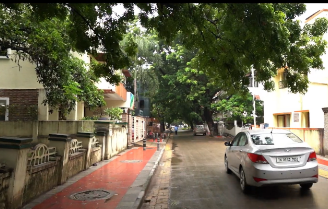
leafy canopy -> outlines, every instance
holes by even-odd
[[[188,49],[198,49],[197,56],[197,61],[193,62],[198,68],[202,67],[207,74],[213,77],[218,77],[223,83],[226,90],[237,89],[243,89],[248,80],[243,77],[253,68],[257,71],[257,81],[263,82],[266,90],[274,90],[274,84],[271,78],[277,74],[277,69],[286,68],[288,73],[287,80],[287,85],[291,92],[306,92],[308,84],[307,74],[311,68],[323,69],[322,61],[320,57],[325,51],[326,41],[322,39],[322,35],[327,31],[328,21],[324,18],[318,18],[313,25],[306,24],[302,29],[299,21],[293,19],[305,12],[305,4],[301,3],[245,3],[241,4],[227,3],[201,3],[197,4],[191,3],[172,4],[168,3],[157,3],[158,17],[147,18],[147,12],[140,14],[143,25],[157,30],[160,38],[166,39],[168,43],[172,42],[177,35],[182,34],[182,44]]]

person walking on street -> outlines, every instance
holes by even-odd
[[[174,127],[175,133],[176,136],[178,131],[178,126],[177,125]]]

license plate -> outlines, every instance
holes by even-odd
[[[300,156],[293,156],[289,157],[277,157],[277,163],[293,162],[300,162]]]

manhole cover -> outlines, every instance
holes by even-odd
[[[81,192],[75,193],[71,195],[70,196],[71,199],[85,201],[89,201],[103,199],[108,199],[114,195],[114,193],[113,191],[101,190],[86,190]]]
[[[139,163],[143,161],[141,160],[124,160],[119,162],[126,163]]]

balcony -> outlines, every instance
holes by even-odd
[[[126,101],[127,97],[127,92],[123,84],[124,83],[120,83],[120,84],[116,86],[112,86],[112,88],[103,89],[104,91],[104,95],[105,99],[112,100]]]
[[[122,98],[123,101],[126,101],[127,97],[127,91],[123,83],[121,83],[115,87],[115,93]]]

